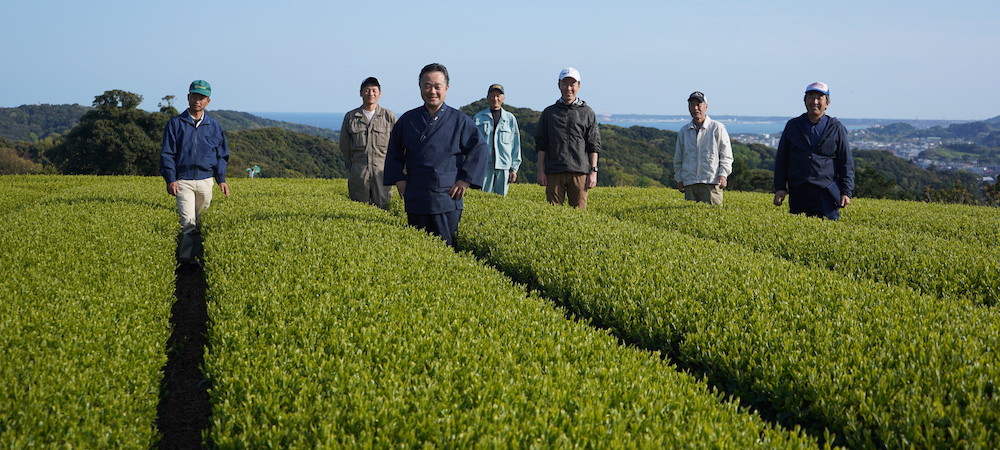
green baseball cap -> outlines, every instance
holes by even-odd
[[[189,93],[195,93],[204,95],[210,97],[211,95],[211,85],[207,81],[201,80],[196,80],[191,83],[189,89]]]

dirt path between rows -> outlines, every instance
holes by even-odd
[[[162,450],[212,448],[211,441],[205,446],[202,441],[202,432],[210,428],[211,405],[208,391],[210,387],[202,371],[202,366],[207,339],[208,319],[206,300],[207,285],[202,267],[197,264],[182,263],[176,270],[176,301],[172,308],[170,321],[173,331],[166,345],[168,359],[163,371],[158,409],[157,427],[162,437],[157,447]]]

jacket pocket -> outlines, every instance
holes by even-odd
[[[390,134],[391,132],[391,127],[386,123],[380,121],[372,126],[372,130],[369,137],[372,141],[373,145],[378,148],[383,149],[387,148]]]

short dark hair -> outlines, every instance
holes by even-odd
[[[826,99],[826,101],[829,106],[830,102],[831,104],[830,95],[819,91],[814,91],[824,95]],[[803,98],[803,100],[809,99],[808,98],[808,96],[810,92],[806,92]]]
[[[437,63],[432,63],[423,67],[418,78],[418,85],[426,73],[435,72],[442,72],[444,75],[446,81],[446,85],[450,85],[450,77],[447,68],[441,64]]]
[[[368,86],[375,86],[381,89],[379,82],[376,77],[367,77],[362,83],[360,89],[362,92]]]

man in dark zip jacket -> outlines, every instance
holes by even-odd
[[[774,174],[774,205],[781,206],[787,194],[789,198],[789,208],[791,213],[837,220],[840,216],[840,209],[848,206],[853,195],[854,183],[854,162],[848,139],[846,127],[835,118],[825,114],[830,102],[829,89],[825,83],[817,82],[808,85],[804,98],[806,113],[788,121],[780,139],[776,155]]]
[[[538,184],[546,187],[546,198],[551,205],[562,205],[568,198],[569,206],[581,209],[586,209],[588,191],[597,185],[598,156],[601,149],[600,132],[593,109],[577,96],[581,85],[579,70],[568,66],[560,72],[558,81],[561,97],[553,104],[544,109],[538,121],[536,139]]]

